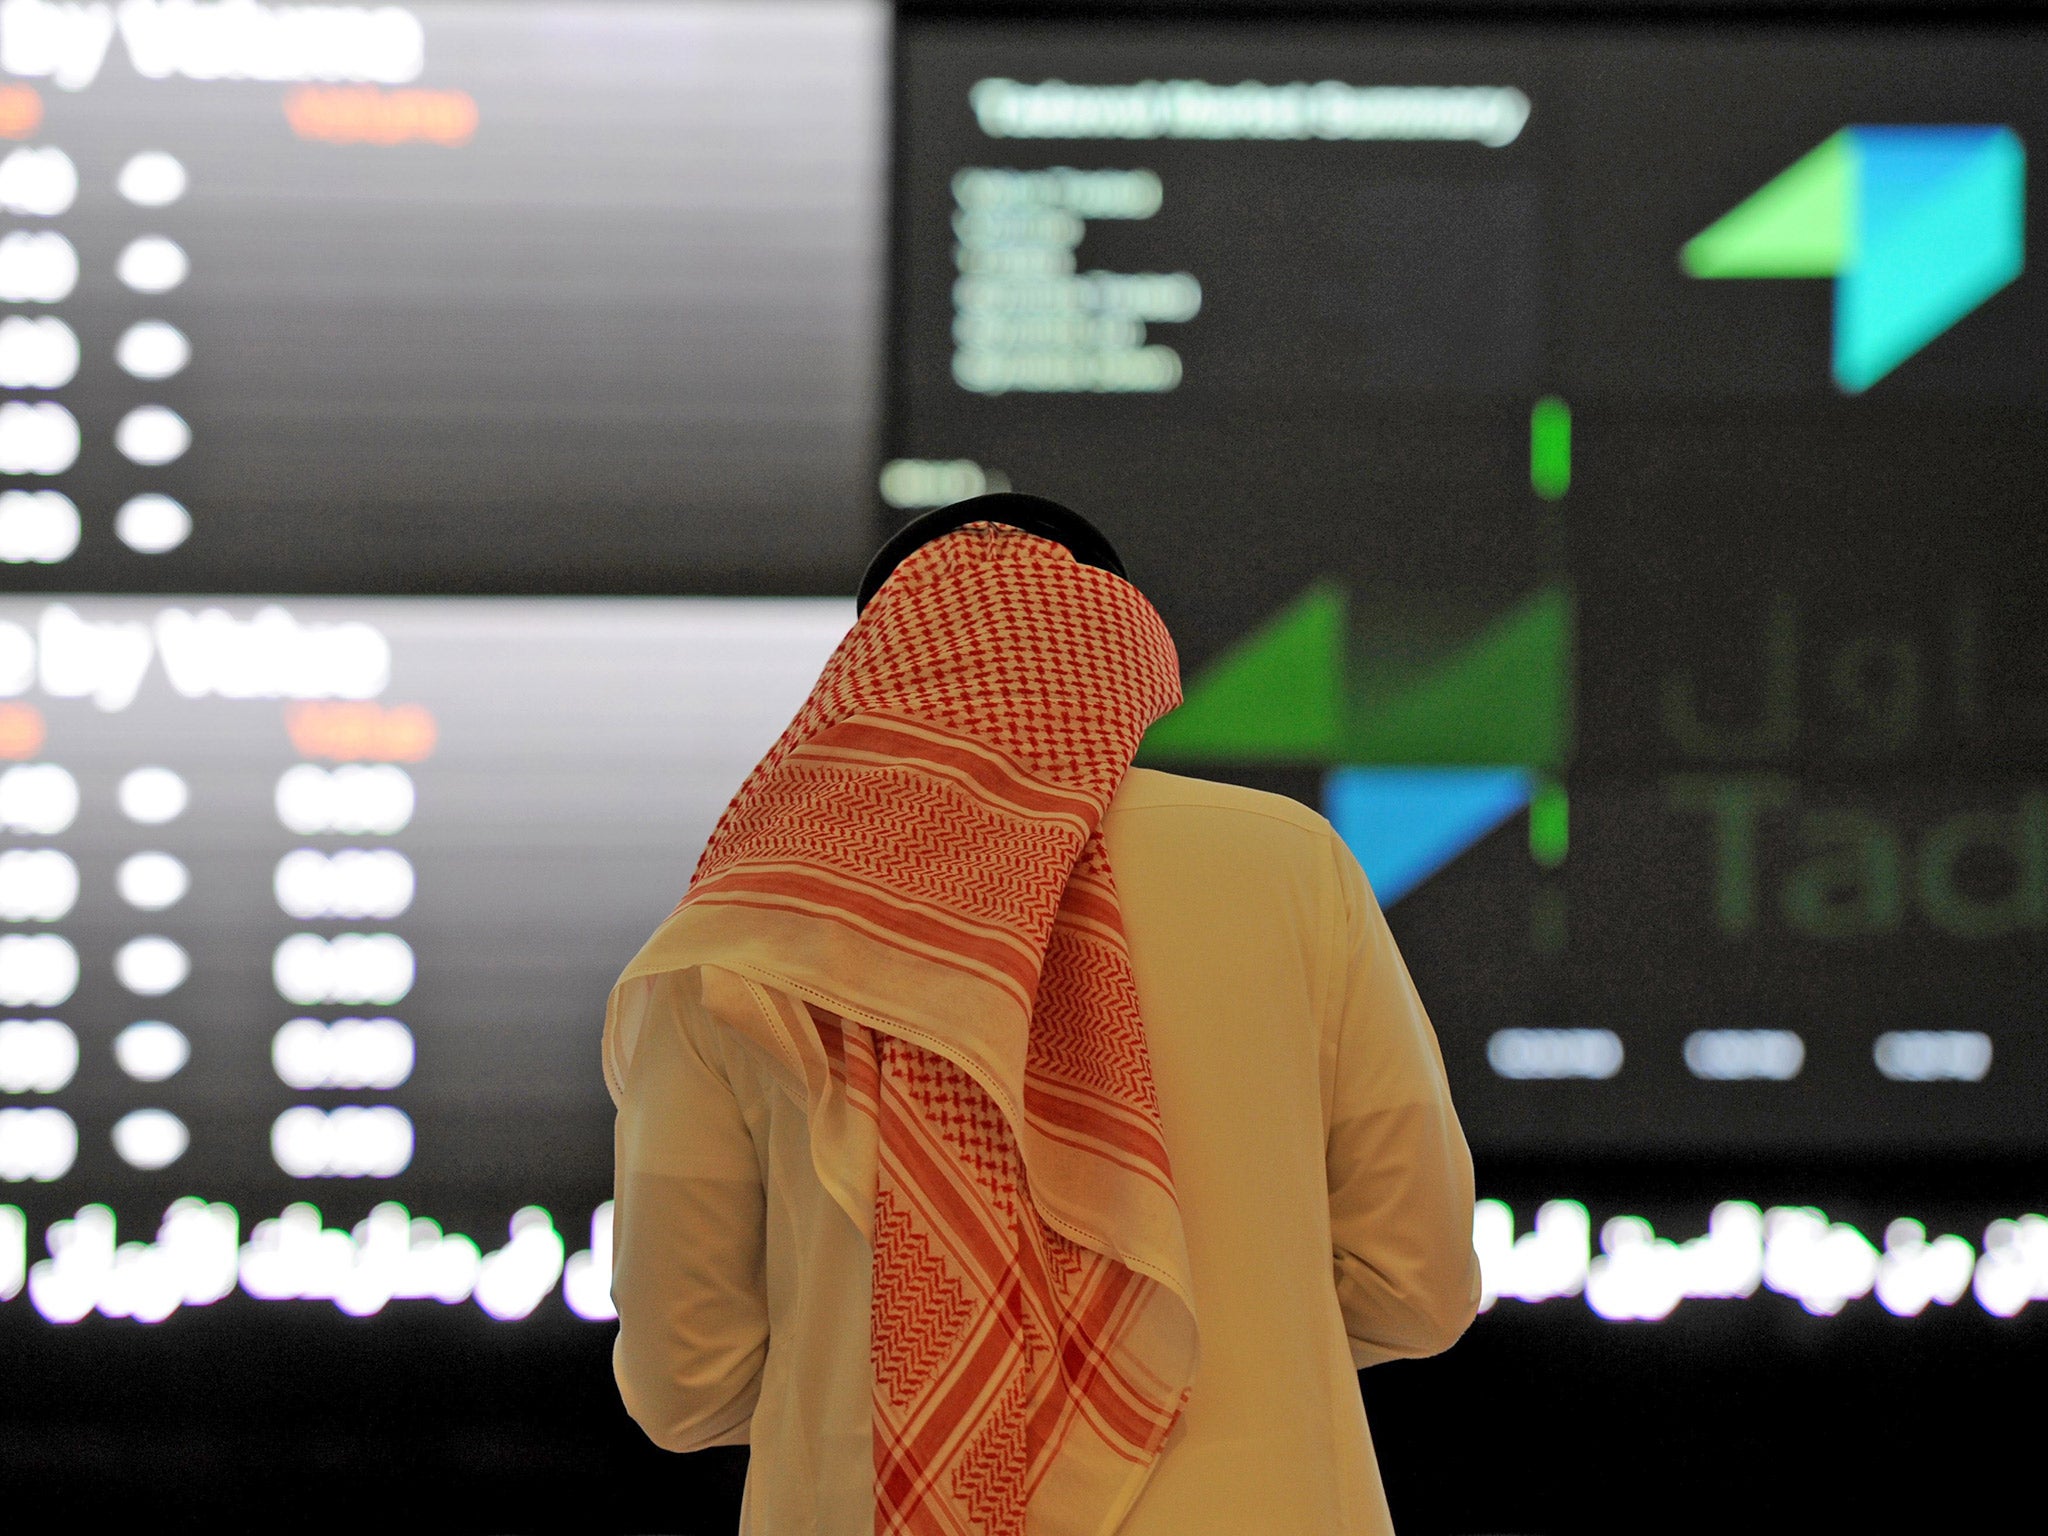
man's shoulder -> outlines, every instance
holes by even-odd
[[[1178,813],[1198,820],[1237,822],[1246,832],[1269,826],[1275,836],[1288,838],[1287,828],[1320,841],[1333,835],[1329,822],[1317,812],[1295,800],[1279,794],[1134,766],[1126,775],[1109,809],[1111,816]]]

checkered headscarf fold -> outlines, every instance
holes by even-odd
[[[1197,1347],[1185,1243],[1115,887],[1098,827],[1147,726],[1180,701],[1177,658],[1162,621],[1134,587],[1028,532],[982,522],[918,549],[892,574],[828,663],[805,707],[727,807],[681,905],[627,976],[702,965],[706,1008],[762,1045],[808,1104],[817,1172],[872,1243],[873,1418],[877,1536],[1022,1536],[1028,1505],[1033,1536],[1110,1532],[1132,1505],[1187,1398]]]

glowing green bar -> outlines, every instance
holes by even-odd
[[[1547,781],[1538,785],[1531,798],[1529,809],[1529,832],[1531,855],[1546,868],[1556,867],[1565,858],[1568,846],[1568,803],[1566,789],[1559,783]]]
[[[1531,483],[1538,495],[1547,501],[1563,498],[1569,486],[1571,475],[1571,414],[1568,405],[1558,396],[1545,396],[1536,402],[1531,415],[1530,456]]]

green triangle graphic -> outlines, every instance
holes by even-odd
[[[1186,691],[1184,703],[1149,729],[1140,759],[1334,762],[1339,750],[1343,721],[1342,678],[1346,628],[1346,594],[1336,582],[1320,582],[1210,664]]]
[[[1563,588],[1552,586],[1533,593],[1456,650],[1374,698],[1369,689],[1353,703],[1344,738],[1344,762],[1362,764],[1523,764],[1559,767],[1564,763],[1569,737],[1569,603]],[[1370,684],[1363,657],[1356,675]]]
[[[1853,255],[1856,154],[1849,130],[1831,136],[1686,243],[1681,251],[1681,266],[1696,278],[1791,278],[1836,276]]]
[[[1383,643],[1367,642],[1351,660],[1346,592],[1336,583],[1322,581],[1207,666],[1187,690],[1186,702],[1147,733],[1139,759],[1144,763],[1465,764],[1563,766],[1570,741],[1570,603],[1563,586],[1542,588],[1465,639],[1423,639],[1426,660],[1399,659]]]

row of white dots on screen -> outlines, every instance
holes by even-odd
[[[0,474],[54,476],[73,468],[85,446],[79,422],[67,406],[54,398],[0,402]],[[16,314],[0,318],[0,388],[44,391],[60,389],[75,379],[85,356],[78,335],[59,314]],[[84,522],[73,500],[55,488],[0,490],[0,563],[56,563],[76,552]],[[54,306],[71,297],[80,279],[80,255],[66,235],[54,229],[16,229],[0,237],[0,302]],[[60,147],[22,145],[0,157],[0,209],[18,218],[52,219],[71,210],[81,185],[76,165]],[[194,436],[183,415],[162,403],[146,402],[128,409],[113,426],[112,445],[127,460],[146,469],[170,465],[188,452]],[[175,377],[191,363],[194,348],[182,330],[161,318],[145,317],[127,325],[113,344],[112,359],[130,377],[153,384]],[[192,529],[190,514],[176,499],[153,490],[129,497],[114,514],[114,534],[136,553],[162,554],[182,544]],[[114,275],[133,292],[155,297],[179,287],[190,274],[190,259],[177,241],[153,231],[128,240],[114,260]],[[190,180],[182,162],[164,150],[143,150],[124,160],[113,182],[120,195],[140,209],[161,209],[183,198]]]

